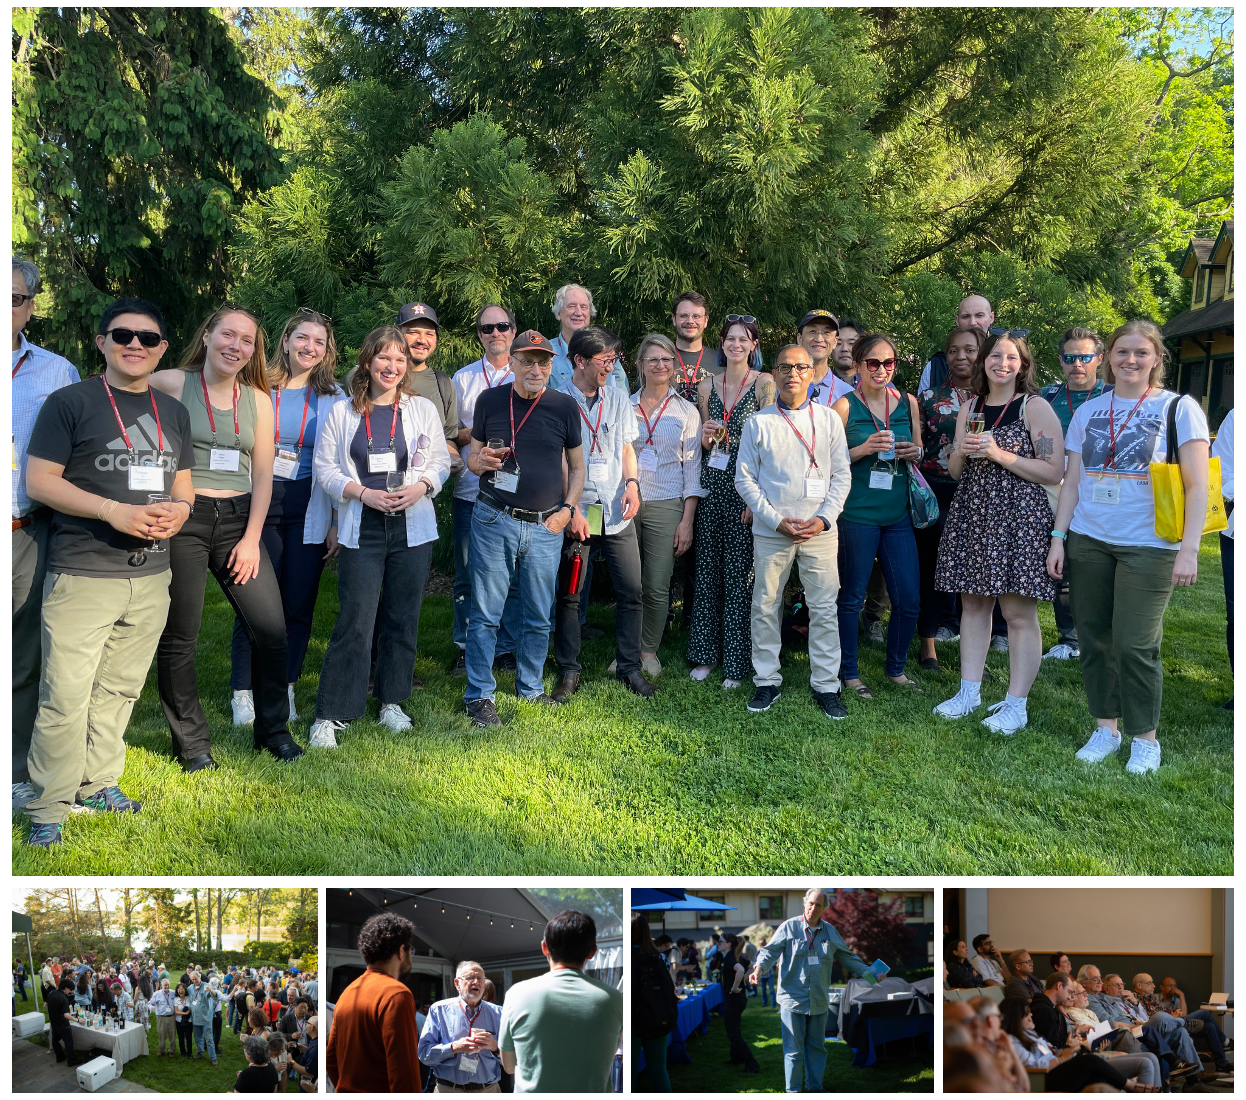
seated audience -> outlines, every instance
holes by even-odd
[[[1034,964],[1029,952],[1023,950],[1018,950],[1011,953],[1008,958],[1008,967],[1013,977],[1005,984],[1005,997],[1020,997],[1028,1002],[1044,992],[1043,986],[1033,978]]]
[[[994,945],[989,934],[983,933],[973,938],[973,946],[975,953],[970,963],[982,978],[984,985],[1002,986],[1012,976],[1002,954]]]
[[[945,959],[950,987],[956,989],[982,987],[985,983],[982,977],[968,962],[968,950],[964,940],[958,940],[946,949]]]
[[[1201,1034],[1208,1044],[1218,1072],[1229,1073],[1233,1069],[1226,1061],[1225,1052],[1231,1045],[1225,1046],[1229,1041],[1218,1025],[1214,1016],[1209,1010],[1199,1009],[1179,1017],[1167,1012],[1156,993],[1155,984],[1150,974],[1140,973],[1133,977],[1133,993],[1150,1018],[1159,1014],[1167,1015],[1183,1024],[1190,1034]]]
[[[1128,1078],[1105,1059],[1098,1057],[1076,1057],[1082,1050],[1079,1038],[1071,1032],[1068,1044],[1058,1052],[1043,1038],[1035,1032],[1031,1004],[1021,998],[1008,996],[999,1007],[1003,1030],[1008,1034],[1020,1060],[1027,1069],[1046,1070],[1045,1091],[1080,1092],[1090,1085],[1104,1083],[1117,1090],[1144,1091],[1158,1091],[1158,1087],[1140,1090],[1137,1078]]]
[[[1010,1087],[1009,1091],[1022,1092],[1030,1091],[1026,1071],[1009,1038],[1002,1030],[999,1007],[991,998],[982,996],[967,1002],[967,1006],[974,1014],[974,1018],[969,1022],[977,1042],[990,1053],[1003,1081]]]

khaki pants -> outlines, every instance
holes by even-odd
[[[116,784],[124,768],[125,748],[123,736],[134,705],[140,695],[168,614],[170,572],[132,579],[94,578],[50,573],[45,580],[42,619],[43,675],[40,683],[39,706],[28,761],[31,782],[41,793],[25,810],[36,824],[65,821],[77,795],[85,797]]]
[[[457,1093],[461,1094],[478,1093],[501,1093],[500,1083],[494,1083],[482,1089],[468,1090],[457,1086],[441,1078],[437,1078],[433,1091],[439,1093]]]
[[[676,498],[671,500],[642,501],[636,519],[642,566],[642,595],[643,617],[641,635],[641,652],[657,653],[666,625],[670,599],[670,578],[675,565],[674,536],[684,512],[684,501]]]
[[[751,615],[752,659],[756,686],[779,686],[782,681],[780,670],[782,604],[784,589],[794,562],[799,560],[801,577],[810,618],[809,639],[810,685],[814,692],[839,692],[840,648],[836,601],[839,587],[838,568],[838,537],[835,528],[799,544],[756,523],[753,532],[755,580]]]
[[[12,607],[13,699],[12,722],[12,782],[19,783],[27,780],[27,758],[32,731],[38,708],[41,657],[40,634],[40,607],[42,602],[51,514],[48,509],[39,509],[31,515],[31,524],[12,533]]]
[[[165,1048],[167,1038],[169,1053],[176,1053],[176,1036],[174,1017],[170,1015],[157,1015],[158,1053],[163,1055]]]

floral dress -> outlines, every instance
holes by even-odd
[[[940,544],[934,584],[938,590],[992,597],[1010,593],[1048,602],[1055,598],[1055,585],[1045,570],[1053,517],[1043,485],[1021,479],[1006,468],[986,458],[968,458],[948,512]],[[1016,419],[993,430],[993,436],[999,448],[1026,458],[1036,457],[1024,416],[1018,411]]]

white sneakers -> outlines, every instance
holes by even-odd
[[[1044,655],[1042,659],[1066,660],[1079,658],[1080,654],[1079,648],[1062,643],[1055,645]]]
[[[288,686],[289,714],[289,721],[293,721],[297,720],[299,716],[297,712],[295,700],[295,689],[293,683]]]
[[[313,722],[310,732],[309,742],[311,747],[328,748],[338,748],[335,734],[347,727],[348,723],[329,719],[321,719]]]
[[[1113,734],[1111,730],[1106,727],[1097,727],[1086,744],[1075,754],[1077,759],[1089,762],[1100,762],[1119,751],[1121,744],[1121,738],[1119,734]]]
[[[252,690],[233,691],[231,702],[232,718],[234,726],[245,726],[254,724],[255,714],[253,695]]]
[[[1131,740],[1130,757],[1125,770],[1132,774],[1141,775],[1158,770],[1161,762],[1161,747],[1159,741],[1150,741],[1135,736]],[[1089,762],[1100,762],[1119,751],[1122,745],[1122,738],[1105,727],[1097,727],[1086,744],[1076,754],[1076,758]]]
[[[398,704],[388,704],[381,707],[379,723],[396,732],[401,732],[412,728],[412,721]]]
[[[1011,736],[1026,726],[1028,721],[1025,703],[1007,697],[1006,699],[988,708],[988,717],[981,724],[994,732],[1007,736]]]
[[[954,696],[933,708],[933,714],[944,719],[953,720],[969,716],[981,706],[980,691],[970,691],[962,686],[961,690]]]
[[[1161,748],[1158,741],[1148,741],[1138,737],[1132,738],[1130,759],[1126,765],[1126,770],[1132,774],[1141,775],[1153,771],[1158,771],[1161,759]]]

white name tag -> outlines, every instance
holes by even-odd
[[[603,483],[608,479],[608,464],[602,460],[593,460],[589,462],[589,479],[596,485]]]
[[[823,478],[814,476],[807,476],[805,479],[805,498],[821,500],[825,498],[826,488],[826,482]]]
[[[474,1075],[479,1065],[480,1060],[479,1055],[462,1054],[460,1057],[460,1069],[463,1073]]]
[[[159,466],[148,466],[130,465],[128,469],[128,486],[129,490],[150,491],[161,491],[165,489],[164,469]]]
[[[294,450],[281,449],[275,454],[273,470],[275,476],[289,479],[293,479],[296,475],[299,462],[299,453]]]
[[[240,450],[236,448],[211,448],[209,470],[229,472],[237,472],[240,467]]]
[[[893,476],[891,472],[884,470],[870,470],[869,487],[872,489],[891,490],[893,483]]]
[[[658,458],[655,450],[651,449],[647,449],[640,452],[638,456],[638,466],[641,471],[652,473],[656,472],[658,468]]]
[[[518,471],[505,471],[499,470],[494,472],[493,479],[493,484],[496,489],[503,492],[516,493],[519,481],[519,475]]]
[[[820,966],[821,958],[815,950],[811,950],[807,955],[807,960],[810,965]]]
[[[724,451],[712,452],[708,460],[708,467],[719,470],[726,470],[729,460],[729,453]]]
[[[1118,505],[1120,502],[1120,488],[1118,483],[1114,480],[1110,483],[1104,480],[1097,480],[1093,488],[1092,499],[1095,504]]]
[[[397,471],[397,459],[396,452],[387,451],[380,453],[371,453],[368,457],[368,473],[374,473]]]

